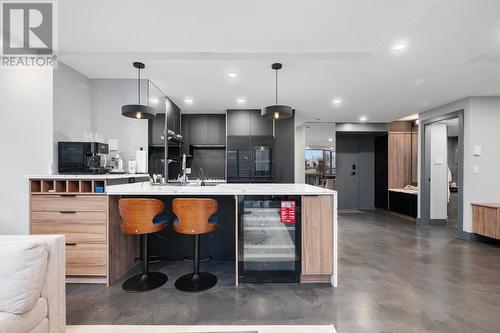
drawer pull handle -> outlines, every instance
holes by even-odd
[[[75,246],[78,244],[74,243],[66,243],[66,246]]]
[[[60,194],[61,197],[76,197],[76,194]]]
[[[76,211],[60,211],[60,213],[65,214],[76,214]]]

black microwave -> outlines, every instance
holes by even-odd
[[[93,142],[58,142],[58,172],[61,174],[98,174],[105,173],[106,169],[101,164],[101,156],[109,153],[108,144]]]

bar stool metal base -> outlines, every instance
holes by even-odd
[[[198,292],[207,290],[215,286],[217,282],[217,277],[209,273],[204,272],[200,272],[197,274],[192,273],[184,275],[176,280],[175,285],[176,289],[186,292]]]
[[[123,283],[122,288],[127,292],[133,293],[142,292],[153,290],[159,288],[167,282],[168,278],[165,274],[158,272],[150,272],[148,273],[138,274],[128,279]]]

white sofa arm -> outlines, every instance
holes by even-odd
[[[65,240],[64,236],[58,235],[42,235],[6,236],[2,235],[2,240],[23,240],[30,239],[28,238],[47,241],[48,257],[48,261],[45,279],[41,295],[47,299],[48,305],[49,333],[64,333],[66,326],[65,277]]]

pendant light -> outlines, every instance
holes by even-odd
[[[147,105],[141,105],[141,91],[140,70],[146,68],[144,64],[140,62],[133,62],[133,66],[138,69],[138,104],[131,104],[122,106],[122,115],[128,117],[138,119],[150,119],[155,118],[156,114],[155,109]]]
[[[268,119],[272,119],[273,118],[277,120],[280,119],[284,119],[292,117],[293,113],[291,106],[282,105],[278,105],[278,72],[282,67],[282,63],[275,63],[270,67],[275,71],[276,75],[275,84],[276,94],[275,105],[265,107],[261,112],[261,116]]]

